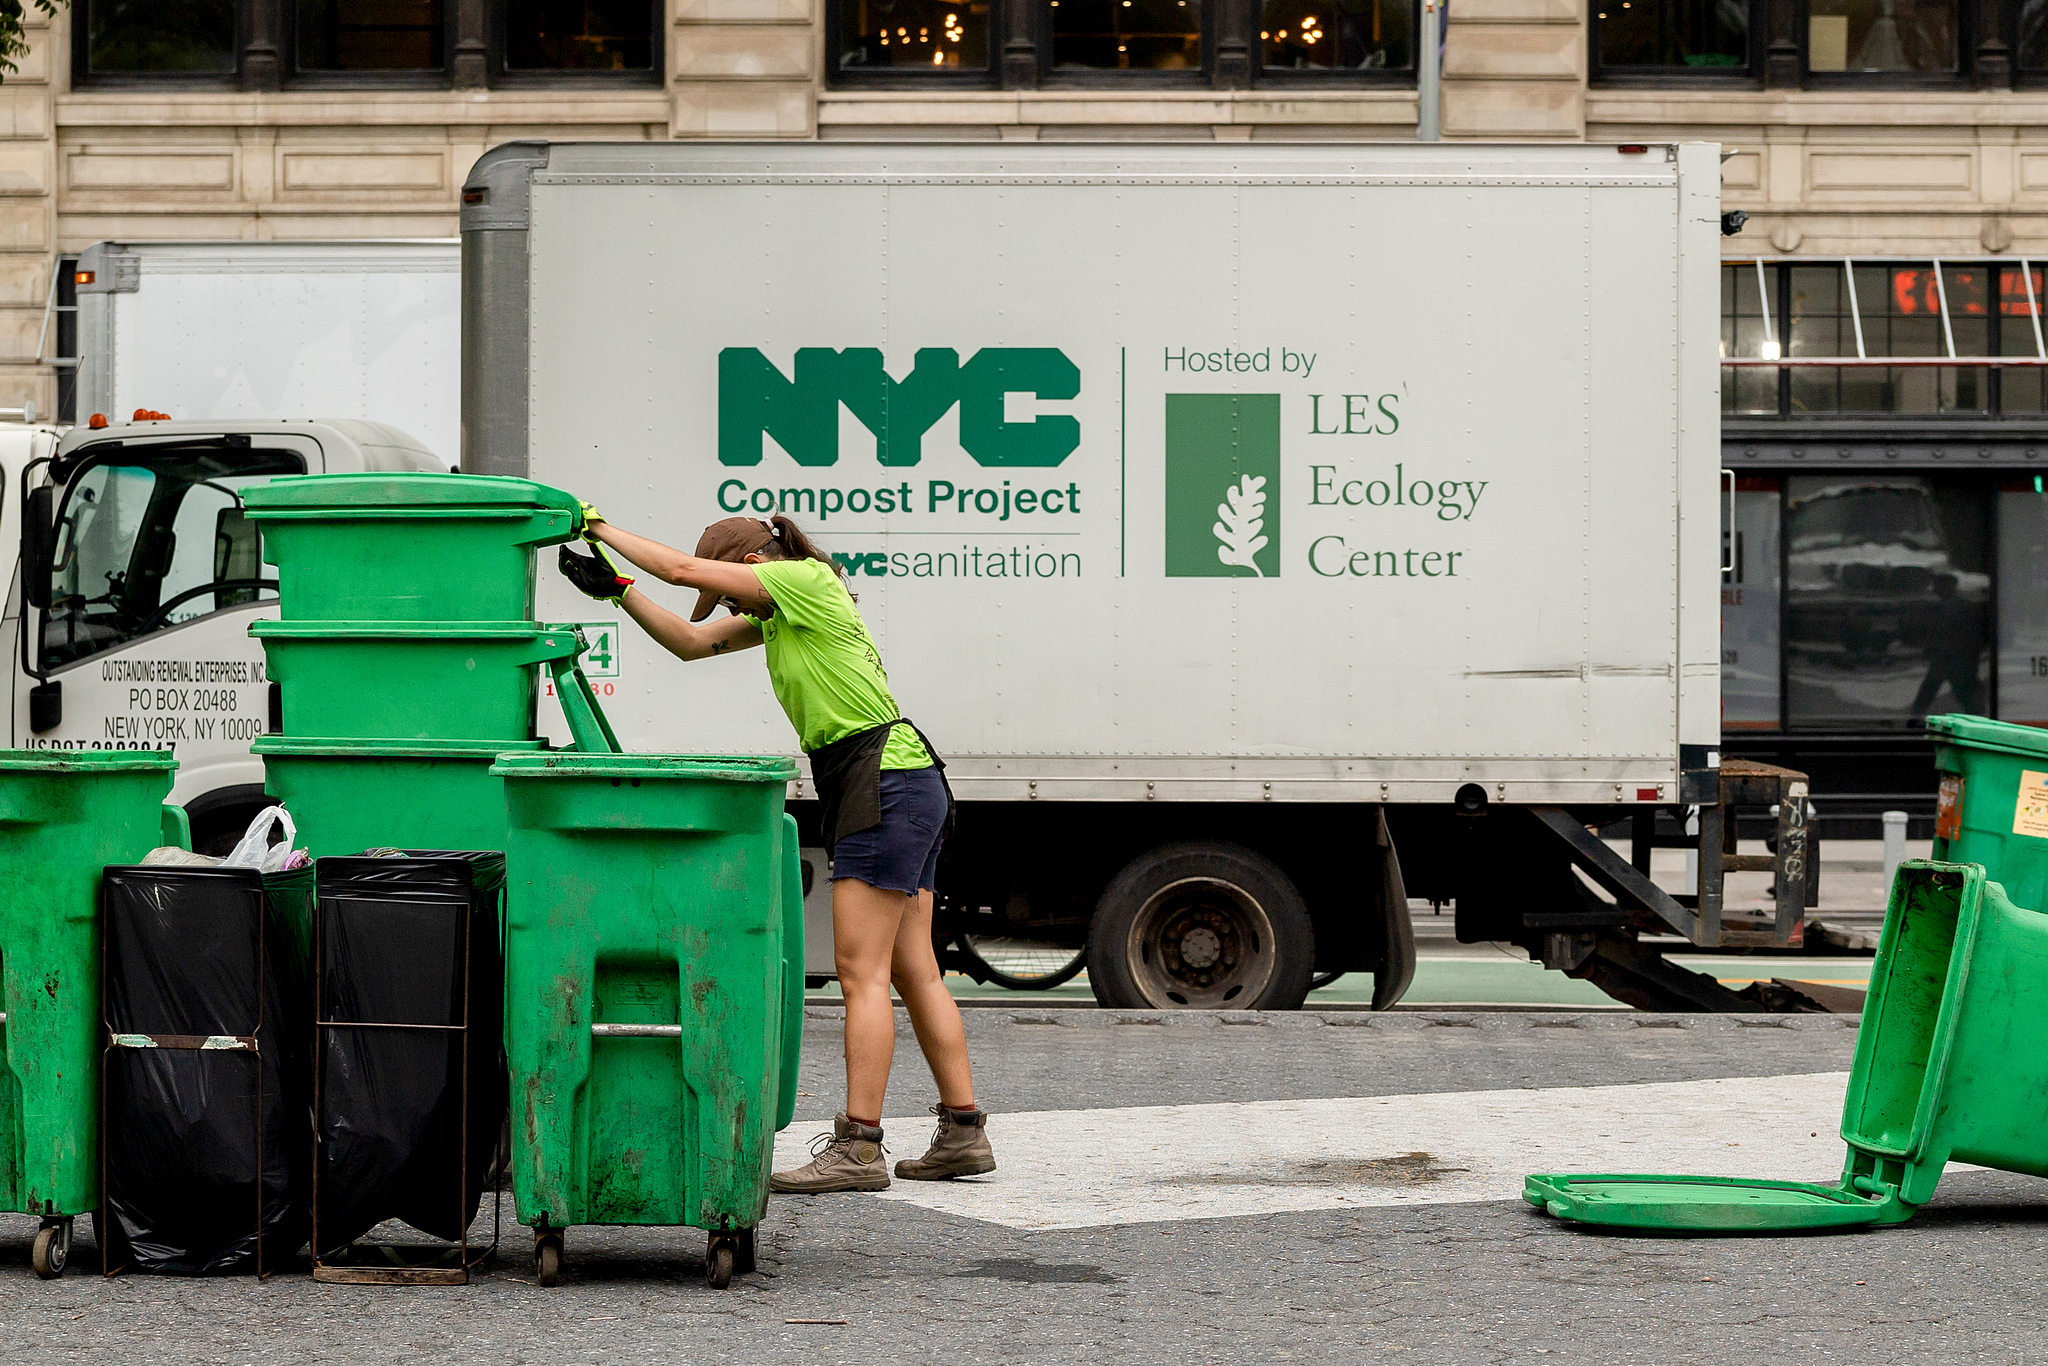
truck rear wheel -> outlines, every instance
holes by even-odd
[[[1103,1007],[1147,1009],[1299,1009],[1307,993],[1313,970],[1315,934],[1304,901],[1290,879],[1269,859],[1242,847],[1216,841],[1167,845],[1132,860],[1103,892],[1090,931],[1087,966],[1094,995]]]

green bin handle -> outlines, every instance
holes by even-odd
[[[161,807],[161,838],[165,846],[173,847],[190,852],[192,841],[190,819],[187,811],[184,807],[166,802]]]
[[[574,740],[573,750],[590,753],[622,753],[614,733],[577,658],[584,647],[580,630],[575,632],[579,648],[575,654],[548,660],[547,664],[554,682],[555,691]]]

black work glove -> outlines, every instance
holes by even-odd
[[[561,545],[558,562],[560,571],[577,589],[593,599],[605,600],[618,604],[636,579],[619,573],[602,547],[593,544],[593,555],[578,554],[567,544]]]

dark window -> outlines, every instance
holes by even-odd
[[[445,65],[446,19],[442,0],[297,0],[295,57],[298,71],[438,71]]]
[[[65,424],[77,421],[77,350],[78,342],[77,309],[76,256],[60,257],[55,274],[51,332],[55,335],[45,345],[44,356],[54,358],[57,402],[56,420]]]
[[[1806,65],[1809,72],[1875,75],[1951,75],[1960,69],[1958,35],[1962,26],[1958,0],[1808,0]]]
[[[1265,72],[1401,71],[1413,68],[1414,6],[1399,0],[1265,0],[1260,20],[1261,65]]]
[[[954,72],[987,70],[989,66],[989,4],[944,3],[940,0],[849,0],[839,63],[842,70],[883,69]]]
[[[1130,81],[1183,86],[1211,81],[1230,86],[1251,82],[1404,85],[1412,83],[1419,0],[1043,0],[981,0],[960,6],[937,0],[828,0],[828,22],[836,36],[831,75],[839,84],[925,82],[994,85],[1000,64],[1005,83],[1099,86]]]
[[[2019,0],[2017,4],[2009,3],[2006,12],[2012,16],[2011,48],[2015,67],[2022,72],[2039,73],[2048,72],[2048,0]]]
[[[1749,0],[1592,0],[1595,22],[1595,63],[1599,75],[1668,74],[1695,76],[1748,75],[1751,68]]]
[[[1202,0],[1052,0],[1053,62],[1054,71],[1107,70],[1187,71],[1202,69]]]
[[[505,0],[504,68],[513,72],[650,72],[654,68],[656,7],[647,0]]]
[[[232,75],[237,69],[237,0],[91,0],[86,14],[75,19],[83,35],[83,69],[87,75],[140,76]]]
[[[663,0],[79,0],[73,27],[73,76],[76,84],[179,81],[216,85],[237,79],[248,89],[273,89],[297,79],[308,85],[456,85],[468,88],[508,78],[515,84],[657,82],[662,58]],[[975,40],[986,45],[985,8]]]

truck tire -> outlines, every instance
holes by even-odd
[[[1304,901],[1290,879],[1272,861],[1246,848],[1222,842],[1191,842],[1164,846],[1137,857],[1113,879],[1101,897],[1089,932],[1088,967],[1093,994],[1103,1008],[1298,1010],[1314,973],[1314,932]]]

